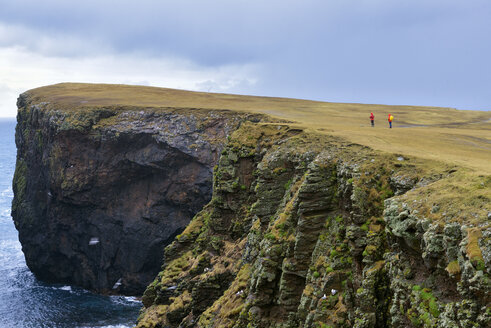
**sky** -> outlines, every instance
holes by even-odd
[[[22,92],[40,86],[62,82],[118,83],[156,86],[201,91],[285,97],[341,102],[452,107],[460,109],[491,110],[491,0],[259,0],[141,0],[137,1],[117,0],[0,0],[0,117],[14,117],[16,113],[16,98]]]

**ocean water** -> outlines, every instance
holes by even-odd
[[[105,296],[94,294],[83,289],[71,286],[48,284],[38,281],[26,266],[16,230],[10,215],[11,202],[13,197],[12,180],[15,167],[16,150],[14,138],[15,128],[15,120],[0,119],[0,328],[71,328],[108,327],[120,328],[133,327],[142,304],[134,298],[119,296]]]

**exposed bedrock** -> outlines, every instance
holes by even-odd
[[[459,205],[458,217],[447,217],[451,210],[441,198],[433,198],[441,187],[453,183],[460,173],[439,163],[375,152],[365,147],[346,143],[336,139],[300,131],[286,126],[244,124],[231,135],[214,172],[213,198],[164,251],[166,260],[162,270],[146,290],[142,299],[145,308],[137,324],[138,328],[184,327],[191,328],[354,328],[476,328],[491,327],[490,284],[491,227],[487,221],[487,210],[475,211],[488,205],[484,185],[478,183],[480,195],[472,207],[467,209],[453,198],[452,206]],[[475,221],[460,219],[463,215],[475,214]],[[441,208],[432,210],[438,200]]]
[[[400,328],[482,328],[491,326],[491,228],[490,220],[491,177],[445,163],[380,152],[341,139],[281,123],[254,124],[267,118],[225,111],[166,108],[99,107],[69,108],[46,102],[27,93],[20,97],[16,138],[18,154],[14,185],[13,214],[29,267],[42,279],[80,285],[97,291],[137,294],[154,278],[143,294],[142,301],[145,308],[138,320],[137,328],[187,327],[282,328]]]
[[[208,111],[149,109],[143,110],[132,108],[90,108],[75,111],[51,106],[47,103],[33,102],[27,92],[18,99],[18,124],[16,129],[17,163],[13,184],[14,192],[12,215],[19,234],[27,264],[37,277],[46,281],[74,284],[96,291],[139,295],[158,272],[162,263],[163,248],[188,224],[190,219],[211,199],[212,170],[217,161],[227,135],[238,126],[243,117],[223,111]]]

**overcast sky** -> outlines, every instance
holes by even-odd
[[[301,0],[177,0],[173,1],[77,0],[0,0],[0,116],[16,116],[15,102],[19,93],[39,86],[61,82],[94,82],[136,84],[204,91],[288,97],[340,102],[442,106],[463,109],[491,110],[491,0]]]

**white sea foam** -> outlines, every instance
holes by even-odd
[[[128,297],[124,297],[128,302],[141,303],[141,300],[139,298],[131,296],[126,296]]]
[[[110,328],[130,328],[134,326],[135,325],[105,325],[103,326],[78,326],[77,328]]]
[[[131,296],[110,296],[111,301],[118,304],[138,303],[141,303],[141,301],[139,298]]]
[[[17,328],[34,327],[66,327],[89,328],[129,328],[133,327],[141,305],[137,298],[121,297],[117,300],[110,299],[106,296],[94,294],[78,287],[59,284],[55,285],[44,283],[37,280],[27,267],[11,214],[11,207],[13,195],[12,185],[15,163],[15,147],[13,134],[15,121],[9,123],[9,132],[5,127],[4,122],[0,122],[0,315],[0,328],[7,327]],[[63,314],[63,319],[58,315]]]
[[[11,209],[9,208],[5,209],[4,209],[0,212],[0,216],[3,218],[6,218],[10,219],[11,217]]]
[[[7,249],[10,251],[14,250],[17,251],[21,251],[22,248],[20,242],[16,240],[0,240],[0,246],[2,250],[6,250]],[[10,253],[6,255],[10,255]]]
[[[70,291],[70,292],[72,291],[72,287],[70,286],[65,286],[58,288],[58,289],[66,291]]]
[[[12,198],[13,196],[13,192],[11,188],[10,187],[5,189],[0,192],[0,197],[1,199]]]

